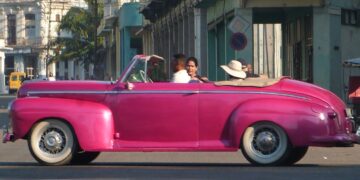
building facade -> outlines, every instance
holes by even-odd
[[[48,64],[48,58],[53,54],[53,50],[49,48],[49,41],[59,36],[71,36],[65,32],[59,32],[57,28],[62,18],[73,5],[84,5],[84,1],[74,0],[15,0],[11,1],[5,0],[0,0],[0,39],[3,43],[0,46],[5,47],[0,49],[4,49],[0,55],[3,63],[0,76],[6,82],[0,84],[1,89],[5,89],[7,76],[12,72],[16,71],[25,72],[29,78],[41,77],[42,78],[52,74],[52,75],[56,75],[56,63]]]
[[[168,60],[168,66],[170,66],[169,60],[171,60],[173,55],[177,53],[182,53],[189,57],[194,55],[199,61],[199,73],[206,75],[208,70],[207,57],[207,38],[206,11],[195,7],[194,1],[190,0],[169,0],[171,1],[161,0],[157,1],[151,0],[142,8],[141,12],[146,20],[146,22],[142,29],[143,41],[145,54],[156,54],[161,56]],[[169,71],[170,67],[168,67]]]
[[[141,29],[143,22],[142,15],[139,13],[141,5],[147,2],[143,0],[104,0],[104,16],[98,28],[98,35],[105,37],[104,38],[104,45],[106,52],[106,59],[104,63],[105,75],[104,73],[105,80],[114,80],[121,76],[120,75],[122,71],[130,61],[133,56],[137,54],[142,54],[143,52],[141,35],[138,35],[137,32]]]
[[[196,7],[206,9],[207,13],[208,39],[208,56],[210,77],[218,71],[217,65],[225,63],[234,58],[242,58],[255,66],[255,69],[264,69],[264,66],[268,66],[275,72],[281,72],[281,75],[290,76],[295,79],[305,81],[319,85],[332,91],[344,99],[346,95],[344,84],[346,84],[346,77],[343,76],[343,70],[342,61],[351,58],[359,57],[360,53],[357,48],[360,42],[360,20],[359,16],[360,0],[305,0],[301,1],[293,0],[241,0],[235,1],[213,0],[209,1],[197,0]],[[269,25],[280,25],[281,31],[280,37],[282,42],[281,48],[274,49],[273,53],[269,53],[269,56],[275,57],[279,53],[282,60],[280,65],[274,66],[276,58],[271,62],[266,63],[260,62],[258,56],[265,53],[265,51],[268,47],[261,49],[255,48],[257,44],[261,43],[257,37],[260,32],[258,25],[264,26]],[[245,47],[240,50],[234,50],[234,48],[226,48],[232,46],[233,34],[238,32],[231,32],[231,23],[235,18],[239,18],[237,31],[243,34],[247,40]],[[215,79],[223,78],[220,76],[212,77]],[[273,31],[273,37],[275,37],[276,31]],[[272,76],[268,70],[268,75]]]

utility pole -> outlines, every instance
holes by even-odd
[[[93,34],[94,38],[94,64],[96,60],[97,46],[97,28],[99,24],[98,21],[98,1],[96,0],[94,0],[94,6],[95,20],[94,35]]]
[[[50,49],[50,45],[51,31],[51,12],[52,0],[49,0],[49,10],[48,17],[49,15],[48,26],[48,37],[47,50],[47,54],[45,60],[45,72],[47,78],[48,76],[48,60],[50,56],[49,53]]]

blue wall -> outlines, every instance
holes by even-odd
[[[124,3],[120,9],[119,12],[119,28],[122,29],[126,27],[133,26],[142,26],[143,22],[143,18],[141,13],[139,12],[141,7],[139,3]]]
[[[139,53],[137,49],[132,49],[130,46],[132,38],[132,28],[137,27],[141,27],[143,23],[143,18],[139,11],[141,6],[140,5],[140,4],[136,2],[137,3],[124,3],[122,7],[120,8],[119,13],[119,20],[118,25],[119,23],[120,39],[120,69],[121,71],[125,69],[130,61],[131,61],[132,57],[138,53]]]

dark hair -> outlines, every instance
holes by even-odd
[[[230,75],[228,75],[228,78],[231,79],[243,79],[241,78]]]
[[[187,62],[193,61],[196,67],[198,67],[198,60],[194,57],[189,57],[186,62],[187,65],[189,63]]]
[[[247,64],[245,60],[241,58],[236,59],[243,65],[241,66],[246,66]]]
[[[177,53],[179,54],[174,54],[173,57],[175,60],[181,59],[185,59],[185,55],[181,53]]]

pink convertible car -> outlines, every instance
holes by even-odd
[[[248,79],[238,83],[224,81],[212,83],[188,83],[182,84],[166,82],[167,77],[165,62],[160,56],[134,56],[134,58],[117,82],[86,81],[49,81],[25,83],[18,92],[18,98],[9,104],[9,124],[4,133],[4,142],[20,139],[27,139],[30,152],[39,163],[46,165],[85,164],[91,162],[102,152],[132,151],[136,152],[153,151],[236,151],[240,149],[248,161],[257,165],[291,165],[300,160],[306,153],[309,146],[351,146],[359,141],[355,133],[357,128],[353,121],[350,113],[341,99],[329,91],[314,85],[286,78],[274,79]]]

